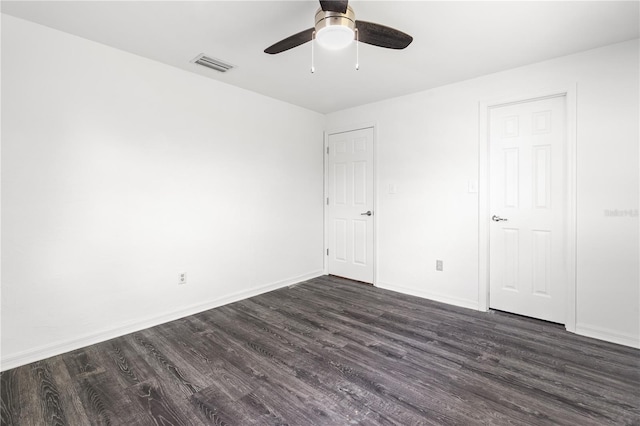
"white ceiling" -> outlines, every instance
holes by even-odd
[[[2,12],[51,27],[319,112],[326,113],[405,94],[639,37],[640,1],[497,1],[377,1],[355,0],[350,2],[358,19],[394,27],[413,36],[415,40],[406,50],[395,51],[360,44],[360,71],[355,71],[355,47],[339,52],[328,52],[316,47],[315,74],[310,73],[311,50],[310,43],[277,55],[268,55],[262,52],[268,46],[290,35],[313,26],[313,18],[318,5],[315,0],[293,1],[2,1]],[[224,74],[189,63],[200,52],[236,65],[236,69]]]

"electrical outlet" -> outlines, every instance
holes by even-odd
[[[436,260],[436,271],[443,271],[443,261],[441,260]]]
[[[180,272],[178,278],[178,284],[181,285],[186,284],[187,282],[187,273],[185,272]]]

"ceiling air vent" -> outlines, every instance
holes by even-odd
[[[226,72],[234,68],[234,65],[229,64],[217,59],[209,57],[203,54],[200,54],[190,61],[190,62],[198,64],[215,70],[221,72]]]

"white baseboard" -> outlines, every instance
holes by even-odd
[[[636,336],[627,334],[601,327],[584,324],[576,324],[576,334],[609,342],[640,349],[640,336]],[[475,310],[479,310],[479,305],[477,301],[462,299],[425,291],[418,290],[383,282],[378,282],[375,286],[385,289],[440,302]]]
[[[622,345],[640,349],[640,336],[623,333],[605,328],[586,324],[577,323],[575,333],[584,336],[606,341]]]
[[[424,291],[383,282],[377,282],[376,286],[380,288],[406,294],[431,300],[474,310],[479,310],[479,306],[478,301],[452,297],[450,296]]]
[[[104,329],[75,338],[31,349],[7,356],[3,356],[0,360],[0,372],[84,347],[145,329],[211,309],[251,297],[318,277],[324,275],[324,271],[318,270],[314,272],[226,295],[216,299],[152,317],[134,321],[111,328]]]

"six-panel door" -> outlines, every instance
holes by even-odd
[[[329,237],[329,273],[336,275],[373,284],[374,251],[373,246],[373,194],[373,128],[364,129],[329,135],[329,189],[328,193]]]
[[[561,96],[493,108],[490,112],[490,214],[492,218],[490,225],[490,307],[532,317],[560,323],[565,323],[564,305],[566,286],[564,247],[566,235],[563,220],[566,207],[565,186],[565,97]]]

